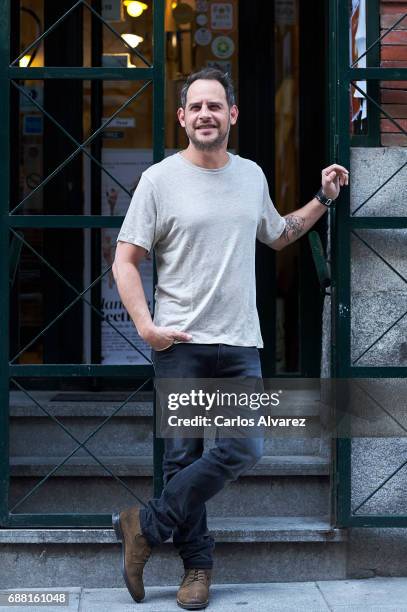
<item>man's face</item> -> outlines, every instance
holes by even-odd
[[[178,116],[181,126],[185,128],[188,138],[196,148],[202,151],[212,151],[217,150],[227,145],[230,126],[236,123],[239,109],[234,105],[229,108],[226,98],[225,90],[221,83],[215,80],[199,79],[191,84],[188,90],[185,108],[178,109]]]

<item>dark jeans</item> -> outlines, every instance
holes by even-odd
[[[160,498],[151,500],[140,512],[141,530],[151,545],[158,545],[173,535],[173,542],[183,560],[184,568],[211,568],[213,563],[212,556],[215,542],[208,532],[205,503],[223,488],[226,483],[233,481],[257,463],[263,453],[263,438],[221,438],[217,436],[215,447],[203,453],[203,440],[199,438],[183,438],[165,439],[165,449],[163,463],[164,487]],[[254,347],[244,347],[219,344],[196,344],[180,343],[158,352],[153,352],[153,360],[156,378],[207,378],[262,377],[258,348]]]

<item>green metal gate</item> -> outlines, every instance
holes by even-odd
[[[86,297],[86,293],[97,285],[110,268],[94,279],[89,287],[80,292],[25,240],[21,230],[25,228],[91,228],[95,229],[120,227],[123,218],[118,216],[49,214],[19,214],[24,199],[10,211],[10,176],[14,175],[10,163],[10,139],[15,137],[10,128],[11,119],[16,110],[10,107],[11,91],[15,88],[24,95],[19,80],[70,79],[97,81],[146,81],[107,121],[101,125],[82,143],[70,134],[37,102],[36,107],[65,134],[75,146],[73,153],[40,183],[38,189],[44,186],[76,156],[83,153],[104,172],[108,172],[88,148],[103,129],[107,127],[122,110],[139,97],[147,87],[153,88],[153,162],[161,161],[164,155],[164,0],[153,0],[153,60],[152,64],[122,40],[111,24],[103,19],[100,10],[101,2],[72,1],[72,7],[35,40],[17,57],[10,57],[10,15],[14,4],[9,0],[0,0],[0,106],[3,118],[0,127],[1,159],[0,167],[1,211],[0,242],[1,246],[0,295],[1,307],[0,340],[1,344],[0,391],[0,526],[7,527],[62,526],[111,526],[111,516],[106,514],[26,514],[18,512],[18,507],[80,449],[84,450],[137,500],[142,502],[134,492],[86,447],[87,442],[144,387],[153,373],[152,365],[133,365],[63,364],[26,365],[13,363],[21,352],[9,358],[9,301],[10,295],[9,262],[23,244],[40,258],[42,262],[77,295],[40,333],[43,333],[78,301],[83,300],[101,320],[105,317],[98,307]],[[10,509],[9,502],[10,468],[9,461],[9,394],[10,382],[59,425],[77,445],[75,449]],[[139,379],[140,383],[124,402],[91,433],[80,441],[55,417],[49,413],[21,383],[21,378],[33,378],[50,377],[113,377]],[[90,11],[94,22],[107,28],[122,41],[126,51],[136,55],[144,62],[144,68],[97,67],[19,67],[19,60],[52,32],[69,15],[78,10]],[[154,439],[154,476],[155,492],[159,491],[161,470],[157,468],[162,450],[159,440]],[[110,175],[121,187],[120,182]]]
[[[349,39],[351,2],[340,0],[331,0],[329,36],[330,52],[330,75],[329,84],[330,158],[349,168],[351,161],[351,146],[372,146],[372,130],[379,134],[379,112],[400,129],[403,135],[407,133],[400,125],[382,106],[377,97],[380,80],[392,81],[407,80],[407,68],[380,67],[380,44],[386,42],[386,37],[402,20],[395,16],[393,26],[380,34],[379,2],[367,2],[367,47],[366,51],[367,63],[365,68],[355,68],[357,62],[350,60]],[[357,213],[366,204],[367,199],[352,212],[350,204],[350,190],[343,190],[340,200],[331,219],[332,223],[333,275],[334,280],[332,309],[333,345],[332,373],[339,379],[355,379],[402,378],[407,376],[407,367],[390,363],[383,365],[359,365],[360,357],[352,358],[351,347],[352,319],[351,296],[351,238],[361,241],[360,230],[392,230],[407,229],[407,216],[362,216]],[[403,461],[396,469],[389,467],[385,478],[380,479],[376,486],[362,501],[355,504],[352,499],[352,441],[350,437],[337,438],[336,453],[336,521],[339,526],[394,527],[407,525],[407,516],[395,514],[363,514],[363,506],[397,474],[407,465],[407,461]],[[350,89],[352,83],[368,100],[368,113],[370,125],[370,141],[366,138],[364,143],[358,136],[352,144],[350,132]],[[365,241],[366,248],[406,284],[407,279],[385,258]],[[407,311],[376,337],[367,350],[377,349],[378,342],[400,321],[407,315]],[[404,164],[378,188],[382,188],[407,164]],[[361,90],[356,81],[367,81],[367,92]],[[350,174],[350,181],[358,180]]]

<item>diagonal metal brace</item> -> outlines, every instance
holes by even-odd
[[[77,147],[81,147],[81,143],[74,138],[65,128],[32,97],[29,94],[25,89],[12,80],[11,82],[16,89],[32,103],[56,126],[61,130],[64,135],[74,143]],[[124,186],[105,168],[103,164],[92,155],[87,149],[83,149],[83,153],[92,161],[130,197],[131,197],[131,192]]]
[[[23,243],[59,278],[73,291],[77,294],[77,298],[72,302],[58,315],[33,339],[14,356],[10,362],[11,364],[40,337],[58,320],[81,298],[85,303],[91,307],[93,311],[97,314],[134,349],[152,365],[152,361],[139,348],[108,320],[102,312],[84,297],[85,294],[111,270],[111,265],[85,289],[81,292],[77,289],[57,270],[20,235],[11,228],[10,229],[19,239]]]
[[[141,384],[138,389],[131,393],[127,399],[108,417],[92,432],[81,442],[55,417],[50,413],[25,389],[14,379],[10,380],[22,391],[42,410],[66,432],[78,445],[71,453],[56,466],[44,477],[22,498],[9,510],[12,512],[38,490],[42,485],[80,449],[82,448],[104,469],[122,486],[134,497],[145,506],[146,504],[132,490],[128,485],[117,476],[106,466],[86,447],[86,443],[114,416],[148,383],[150,379],[148,379]]]
[[[74,151],[56,168],[38,185],[17,204],[14,209],[10,211],[10,215],[14,214],[18,209],[40,189],[41,189],[51,180],[80,153],[85,150],[88,145],[113,121],[116,116],[117,116],[126,108],[150,85],[152,81],[147,81],[142,87],[125,102],[113,113],[106,122],[105,122],[82,143],[79,148]]]

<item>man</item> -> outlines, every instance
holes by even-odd
[[[229,129],[237,122],[238,112],[230,78],[216,69],[205,69],[189,76],[182,90],[178,118],[189,139],[188,148],[147,169],[142,176],[119,234],[113,272],[121,298],[141,337],[151,345],[155,373],[158,378],[187,378],[262,377],[258,349],[263,346],[256,307],[255,278],[255,238],[278,250],[300,238],[326,212],[329,199],[337,198],[341,186],[348,184],[348,171],[335,163],[322,171],[322,190],[305,206],[283,218],[277,212],[270,198],[266,178],[256,163],[227,152]],[[186,438],[166,439],[163,465],[164,487],[161,498],[150,500],[144,508],[132,508],[113,515],[113,523],[118,538],[123,544],[123,574],[127,586],[135,602],[144,599],[143,569],[153,547],[171,537],[184,562],[185,575],[177,596],[178,605],[186,609],[201,609],[208,605],[214,542],[207,530],[205,502],[255,464],[262,455],[262,438],[219,438],[215,447],[204,453],[202,440]],[[140,262],[154,247],[158,277],[154,323],[149,313],[138,268]]]

